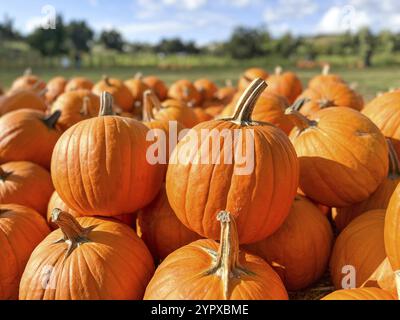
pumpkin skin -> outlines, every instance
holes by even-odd
[[[399,233],[400,227],[400,217],[399,213],[400,207],[400,185],[398,185],[395,190],[390,200],[388,207],[386,211],[385,226],[384,235],[385,247],[387,256],[394,271],[400,270],[400,256],[399,249],[400,237]]]
[[[356,287],[360,287],[373,273],[386,257],[384,242],[384,232],[385,210],[372,210],[354,219],[339,235],[334,246],[330,262],[330,269],[333,283],[336,289],[342,289],[342,280],[345,275],[341,272],[343,267],[349,265],[354,267],[356,274]]]
[[[262,240],[277,230],[286,218],[289,213],[291,203],[295,196],[298,183],[298,163],[294,149],[284,132],[272,125],[251,120],[251,113],[255,102],[267,84],[262,80],[257,78],[244,94],[234,118],[223,120],[215,120],[199,124],[190,131],[191,136],[195,136],[197,141],[204,142],[207,137],[202,133],[203,129],[209,130],[209,135],[213,135],[212,130],[219,132],[223,130],[232,134],[234,129],[240,130],[243,139],[249,132],[245,130],[251,128],[254,135],[254,159],[254,171],[238,174],[238,163],[233,158],[230,164],[224,164],[224,151],[217,155],[219,159],[214,159],[207,164],[190,161],[178,161],[184,150],[191,150],[192,159],[197,159],[202,148],[198,149],[197,142],[188,135],[189,139],[182,139],[173,151],[168,168],[166,182],[168,199],[172,208],[181,222],[191,230],[209,239],[217,239],[220,232],[219,224],[215,222],[216,214],[223,208],[229,210],[238,222],[240,243],[250,243]],[[219,148],[231,148],[230,144],[225,147],[225,138]],[[245,226],[258,226],[250,229]],[[244,138],[241,143],[245,144]]]
[[[157,269],[145,292],[144,300],[288,300],[287,293],[279,277],[267,263],[258,257],[239,250],[238,236],[234,219],[226,211],[217,215],[221,222],[221,245],[211,240],[199,240],[177,250],[166,258]]]
[[[345,84],[341,83],[323,83],[305,90],[298,99],[305,99],[310,100],[304,104],[299,111],[306,116],[310,116],[322,109],[333,107],[345,107],[354,109],[360,111],[363,107],[363,101],[358,94]]]
[[[55,209],[53,213],[53,221],[59,225],[60,229],[54,231],[43,240],[32,253],[21,280],[19,296],[19,300],[133,300],[142,299],[145,288],[154,271],[152,258],[146,247],[131,228],[123,224],[95,218],[75,218],[65,212]],[[43,287],[43,276],[48,273],[48,285]]]
[[[314,77],[309,81],[308,87],[311,88],[319,86],[322,83],[328,84],[329,83],[335,84],[336,83],[345,83],[344,81],[339,75],[330,73],[330,65],[325,65],[322,70],[321,74]]]
[[[65,131],[77,123],[84,120],[97,116],[99,112],[100,106],[100,100],[98,96],[94,94],[87,90],[75,90],[63,94],[56,100],[52,106],[51,111],[54,112],[58,110],[61,111],[61,115],[57,123],[57,126],[61,131]]]
[[[374,99],[366,105],[362,112],[365,115],[373,121],[386,137],[391,139],[393,143],[397,153],[398,157],[400,157],[400,132],[399,128],[400,124],[400,109],[399,105],[400,99],[400,91],[395,91],[382,94]]]
[[[234,97],[238,90],[238,89],[233,86],[231,82],[228,82],[226,86],[219,89],[216,95],[216,98],[221,101],[222,104],[226,105],[230,103]]]
[[[43,112],[34,110],[22,109],[8,114],[0,118],[0,163],[5,163],[13,161],[29,161],[42,166],[47,169],[49,168],[53,149],[61,133],[55,129],[57,121],[60,116],[61,112],[55,112],[50,116],[46,116]]]
[[[18,90],[0,98],[0,116],[4,115],[10,112],[22,109],[29,109],[42,111],[46,111],[47,107],[43,97],[43,93],[38,93],[32,90]]]
[[[168,88],[164,82],[162,80],[155,76],[148,76],[144,78],[143,77],[143,82],[154,92],[161,101],[163,101],[168,98],[167,97],[168,93]]]
[[[108,92],[113,96],[115,104],[119,107],[124,111],[131,112],[134,106],[134,99],[128,87],[121,80],[104,76],[102,80],[95,85],[92,90],[93,93],[99,96],[104,92]]]
[[[140,109],[142,108],[144,92],[150,89],[150,88],[143,80],[141,75],[137,75],[134,79],[130,79],[124,82],[125,85],[129,90],[133,98],[133,102],[134,108],[138,108]]]
[[[59,196],[57,192],[54,191],[48,203],[47,212],[47,221],[52,230],[58,229],[57,225],[51,221],[52,219],[52,211],[57,208],[70,214],[75,218],[79,217],[83,217],[85,216],[69,208]],[[136,225],[136,214],[124,214],[122,215],[116,216],[112,218],[134,228]]]
[[[14,80],[14,81],[11,86],[10,91],[11,92],[13,92],[21,90],[32,90],[38,92],[39,92],[46,88],[46,83],[37,76],[32,74],[32,70],[31,69],[27,69],[23,75]]]
[[[160,121],[176,121],[183,125],[186,128],[191,128],[199,123],[197,116],[193,109],[186,106],[183,102],[175,100],[168,99],[161,103],[161,108],[158,110],[153,110],[154,115],[154,119]]]
[[[374,287],[383,289],[391,293],[398,298],[397,288],[396,281],[396,275],[390,264],[390,263],[387,257],[378,267],[368,280],[361,287]]]
[[[196,108],[192,108],[192,109],[195,114],[197,118],[197,123],[199,123],[209,121],[214,119],[214,117],[210,114],[206,112],[206,110],[201,107],[194,107]]]
[[[195,87],[201,95],[201,101],[205,101],[213,99],[216,95],[218,91],[218,88],[216,84],[208,79],[204,78],[195,81],[194,84]]]
[[[102,103],[99,117],[85,120],[68,129],[60,138],[54,149],[51,170],[54,186],[60,196],[69,208],[86,215],[93,215],[112,216],[131,213],[149,204],[157,194],[161,186],[163,178],[163,167],[158,164],[151,165],[146,157],[147,150],[151,143],[145,139],[149,130],[145,125],[133,119],[113,115],[112,106],[112,96],[105,92],[102,96]],[[110,189],[116,191],[110,193]]]
[[[246,70],[240,78],[239,80],[238,87],[239,91],[243,91],[247,89],[247,88],[255,79],[260,78],[264,80],[268,79],[269,75],[268,72],[261,68],[251,68]]]
[[[282,67],[277,67],[274,74],[268,77],[268,87],[265,91],[270,92],[286,97],[290,104],[293,104],[297,98],[302,93],[303,89],[302,84],[300,80],[295,73],[291,72],[282,72]]]
[[[0,203],[4,204],[11,203],[25,206],[35,210],[44,216],[47,210],[47,204],[54,190],[54,189],[49,172],[40,166],[29,162],[10,162],[0,166]]]
[[[193,84],[193,83],[188,80],[183,79],[179,80],[171,85],[168,92],[168,97],[171,99],[180,101],[190,106],[195,106],[201,104],[201,98],[202,98],[200,93]]]
[[[385,178],[388,171],[388,148],[384,137],[377,127],[367,118],[358,112],[349,108],[337,107],[322,110],[315,114],[310,120],[294,109],[289,109],[285,112],[297,124],[289,136],[295,148],[300,161],[300,188],[306,195],[317,203],[331,207],[345,207],[365,200],[375,191]]]
[[[201,238],[199,235],[188,229],[179,221],[169,204],[164,185],[158,195],[153,201],[152,203],[140,211],[138,215],[137,226],[137,233],[145,243],[156,260],[157,261],[165,259],[169,254],[182,247]]]
[[[332,292],[320,300],[396,300],[395,296],[389,292],[378,288],[369,288],[344,289]]]
[[[332,216],[338,230],[342,230],[355,218],[365,212],[376,209],[386,209],[389,203],[391,197],[398,184],[400,183],[400,164],[398,160],[396,152],[393,145],[390,140],[388,140],[389,152],[389,170],[386,179],[381,183],[373,194],[365,200],[359,203],[357,203],[348,207],[338,208],[332,208]]]
[[[60,95],[64,93],[68,80],[63,77],[59,76],[52,79],[47,83],[47,91],[45,95],[45,99],[47,104],[52,104]]]
[[[0,271],[0,300],[18,299],[19,283],[25,267],[32,252],[39,243],[48,235],[50,231],[44,219],[34,210],[20,205],[0,204],[0,262],[1,266]]]
[[[78,90],[87,90],[91,91],[94,86],[94,84],[90,79],[83,77],[75,77],[71,79],[70,79],[67,84],[65,88],[65,92],[68,92]]]
[[[299,290],[308,287],[320,278],[324,273],[328,264],[332,246],[333,234],[331,227],[328,220],[317,207],[304,197],[296,196],[288,217],[280,228],[271,236],[259,242],[244,246],[246,250],[262,258],[268,262],[280,276],[286,287],[289,291]]]

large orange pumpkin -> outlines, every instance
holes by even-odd
[[[374,272],[386,257],[384,242],[384,232],[385,210],[372,210],[354,219],[339,235],[334,246],[330,263],[330,270],[334,286],[338,289],[343,288],[342,281],[348,280],[344,278],[348,270],[343,269],[347,266],[352,266],[354,269],[355,283],[356,287],[360,287]]]
[[[114,100],[118,107],[120,107],[123,111],[127,111],[129,112],[133,110],[134,104],[134,99],[128,87],[124,83],[124,82],[118,79],[107,77],[109,76],[104,76],[102,80],[93,87],[92,92],[99,96],[104,92],[108,92],[113,96]]]
[[[328,220],[316,206],[312,202],[301,196],[296,196],[288,217],[280,228],[271,236],[259,242],[245,246],[245,249],[252,253],[265,259],[275,270],[279,274],[287,289],[292,291],[305,288],[317,281],[324,273],[328,265],[333,239],[333,233]]]
[[[45,216],[48,202],[54,189],[49,172],[40,166],[30,162],[10,162],[0,166],[0,203],[4,204],[11,203],[27,206],[35,210]]]
[[[143,82],[154,92],[161,101],[163,101],[167,98],[168,92],[168,88],[164,82],[162,80],[155,76],[148,76],[144,78],[143,77]]]
[[[371,287],[372,288],[366,288],[344,289],[335,291],[324,297],[322,300],[396,300],[396,297],[391,293],[385,290],[380,289]]]
[[[63,94],[55,101],[51,109],[53,113],[58,110],[61,111],[61,115],[57,123],[57,127],[62,131],[64,131],[68,129],[74,125],[79,122],[93,117],[98,115],[100,106],[100,98],[96,95],[87,90],[74,90]]]
[[[108,93],[104,92],[102,96],[100,113],[99,117],[82,121],[69,129],[63,134],[55,147],[52,160],[51,172],[55,188],[63,200],[71,209],[86,215],[95,215],[113,216],[133,212],[149,204],[157,194],[161,186],[163,178],[163,167],[158,164],[150,164],[147,158],[147,150],[151,143],[145,139],[149,129],[141,123],[132,119],[113,115],[112,106],[112,96]]]
[[[67,84],[65,88],[65,92],[73,91],[78,90],[92,90],[93,86],[94,88],[94,84],[90,79],[83,77],[75,77],[71,79],[70,79]]]
[[[10,112],[22,109],[29,109],[42,111],[46,111],[47,107],[43,96],[45,91],[38,93],[32,90],[18,90],[0,98],[0,116]]]
[[[154,271],[154,267],[151,255],[146,247],[131,228],[123,224],[111,221],[85,217],[76,219],[68,213],[55,209],[51,220],[61,228],[52,232],[33,252],[27,264],[21,280],[19,296],[19,300],[131,300],[142,299],[146,287]]]
[[[212,81],[208,79],[204,78],[200,79],[199,79],[194,82],[194,85],[198,91],[201,95],[201,101],[207,101],[215,98],[216,95],[218,91],[218,88],[216,84]]]
[[[32,252],[39,243],[47,236],[50,231],[43,217],[32,209],[20,205],[4,204],[0,204],[0,266],[0,300],[17,299],[20,280],[25,267]]]
[[[170,86],[168,93],[168,98],[180,101],[190,106],[195,106],[200,104],[202,98],[200,93],[193,84],[193,83],[188,80],[183,79],[177,81]]]
[[[14,80],[14,81],[11,86],[10,91],[11,92],[13,92],[21,90],[31,90],[39,92],[46,88],[46,83],[37,76],[32,74],[32,69],[28,68],[29,69],[26,69],[23,75]]]
[[[311,88],[319,86],[321,83],[326,84],[330,83],[334,84],[337,83],[344,83],[344,81],[339,75],[330,73],[330,65],[326,63],[323,67],[321,74],[314,77],[309,81],[308,87]]]
[[[366,117],[360,113],[349,108],[338,107],[321,110],[309,119],[294,109],[288,109],[286,112],[296,126],[291,133],[290,138],[297,152],[300,164],[300,188],[306,195],[318,203],[332,207],[343,207],[366,200],[377,188],[381,184],[388,172],[388,148],[384,137],[377,127]]]
[[[282,72],[282,67],[276,67],[275,74],[268,77],[268,86],[267,91],[272,92],[278,94],[287,98],[290,104],[293,104],[299,95],[302,93],[303,89],[302,84],[300,80],[295,73],[291,72]]]
[[[153,100],[156,105],[155,105],[153,109],[154,119],[160,121],[176,121],[183,125],[186,128],[191,128],[200,122],[199,121],[197,116],[193,109],[187,106],[183,102],[176,100],[168,99],[160,104]]]
[[[207,238],[218,239],[220,227],[215,218],[220,210],[228,209],[238,222],[240,243],[249,243],[261,240],[275,232],[287,217],[292,202],[295,196],[298,183],[298,163],[294,149],[284,132],[272,125],[252,120],[251,114],[257,99],[267,85],[262,79],[257,79],[246,91],[239,103],[235,114],[231,119],[209,121],[196,126],[178,144],[171,157],[166,179],[168,199],[179,219],[190,229]],[[245,149],[245,160],[241,161],[234,153],[243,155]],[[201,148],[197,147],[200,140]],[[215,150],[222,151],[217,154]],[[215,143],[210,143],[212,138]],[[230,140],[236,140],[232,144]]]
[[[179,221],[169,204],[166,193],[165,186],[163,186],[160,192],[150,205],[140,211],[138,215],[137,226],[137,230],[138,234],[146,244],[153,256],[157,260],[163,260],[174,251],[188,244],[201,238],[199,235],[188,229]]]
[[[342,230],[355,218],[365,212],[375,209],[386,209],[389,203],[391,197],[398,184],[400,183],[400,164],[394,147],[390,140],[388,140],[389,152],[389,171],[387,176],[372,195],[363,201],[347,207],[337,208],[333,208],[332,215],[338,230]]]
[[[245,70],[245,71],[242,75],[239,80],[238,87],[239,91],[244,91],[255,79],[260,78],[264,80],[266,80],[269,76],[268,72],[261,68],[252,68]]]
[[[47,91],[45,94],[45,99],[47,104],[52,104],[60,95],[64,93],[68,80],[61,76],[59,76],[50,80],[47,84]]]
[[[228,212],[221,212],[218,216],[221,226],[221,235],[220,244],[212,240],[199,240],[177,250],[167,257],[157,269],[146,290],[144,300],[287,300],[288,296],[284,286],[279,277],[271,267],[259,257],[240,251],[237,231],[234,219]]]
[[[53,149],[61,133],[55,127],[61,114],[58,110],[48,117],[44,112],[34,110],[22,109],[8,114],[0,118],[0,164],[13,161],[28,161],[33,162],[49,169]]]

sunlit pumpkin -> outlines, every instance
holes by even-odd
[[[168,98],[180,101],[190,106],[195,106],[200,104],[202,98],[200,93],[193,84],[193,83],[188,80],[183,79],[177,81],[170,86],[168,93]]]
[[[78,90],[87,90],[91,91],[94,86],[94,83],[89,79],[85,77],[75,77],[71,79],[70,79],[67,84],[65,88],[65,92],[73,91]]]
[[[47,84],[46,88],[47,90],[45,94],[45,99],[47,104],[52,104],[60,95],[64,93],[68,80],[61,76],[57,76],[59,77],[52,78]]]
[[[47,107],[44,97],[45,91],[38,92],[31,90],[19,90],[11,93],[5,96],[0,97],[0,116],[4,115],[10,112],[22,109],[29,109],[42,111],[46,111]]]
[[[344,289],[332,292],[321,300],[396,300],[395,296],[389,292],[378,288],[356,288],[354,289]]]
[[[159,78],[155,76],[148,76],[143,78],[143,82],[154,92],[161,101],[163,101],[167,98],[168,92],[168,88],[164,82]]]
[[[36,75],[32,74],[32,70],[33,69],[30,68],[26,69],[23,75],[14,80],[10,88],[9,92],[12,93],[16,91],[23,90],[31,90],[36,92],[40,92],[46,88],[46,83]]]
[[[270,92],[286,97],[290,104],[293,104],[299,95],[302,93],[303,89],[302,84],[300,80],[295,73],[288,71],[284,73],[281,67],[276,67],[275,73],[268,77],[268,87],[266,91]]]
[[[266,80],[269,76],[268,72],[261,68],[252,68],[245,70],[245,71],[241,76],[239,80],[238,87],[239,91],[244,91],[251,84],[254,79],[260,78],[264,80]]]
[[[204,78],[195,81],[194,84],[195,87],[201,95],[201,101],[205,101],[213,99],[216,95],[218,91],[218,88],[216,84],[212,81],[208,79]]]
[[[326,84],[331,83],[344,83],[344,81],[339,75],[330,73],[330,66],[329,64],[325,64],[322,69],[322,73],[312,78],[309,82],[308,87],[311,88],[315,87],[321,84],[322,83]]]

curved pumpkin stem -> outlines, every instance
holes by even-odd
[[[75,218],[70,214],[57,208],[52,211],[51,221],[59,227],[63,234],[63,238],[57,241],[56,243],[60,243],[64,242],[68,244],[68,249],[66,253],[65,258],[67,258],[73,251],[76,248],[81,244],[89,242],[88,235],[94,228],[94,226],[87,228],[83,228]]]
[[[279,75],[278,76],[282,74],[283,70],[284,69],[280,66],[276,66],[275,71],[275,75]]]
[[[398,157],[392,141],[388,138],[387,137],[387,141],[389,152],[389,169],[388,176],[392,178],[398,178],[400,175],[400,166]]]
[[[103,91],[100,98],[100,109],[99,116],[110,116],[115,115],[114,111],[113,110],[113,97],[110,93]]]
[[[107,75],[103,75],[102,77],[103,81],[107,84],[106,85],[111,87],[112,86],[114,85],[110,82],[110,77]]]
[[[251,116],[258,98],[267,87],[267,83],[261,78],[257,78],[250,84],[241,97],[238,102],[236,108],[235,113],[231,121],[241,125],[252,122]]]
[[[144,79],[142,78],[144,77],[142,72],[138,72],[134,75],[134,79],[140,80]]]
[[[323,67],[322,71],[322,75],[329,75],[330,71],[330,64],[325,64]]]
[[[326,99],[322,99],[318,101],[318,102],[319,105],[321,109],[331,107],[335,106],[335,102],[332,100]]]
[[[161,103],[156,95],[150,90],[146,90],[144,93],[143,102],[144,100],[143,108],[143,112],[142,117],[144,122],[150,122],[155,120],[153,109],[160,110],[161,108]]]
[[[47,117],[43,119],[43,121],[48,128],[54,129],[57,122],[61,115],[62,114],[60,110],[58,110],[54,112],[54,113]]]
[[[301,99],[297,101],[296,101],[293,106],[285,110],[285,115],[289,117],[290,121],[300,130],[302,131],[317,124],[316,121],[311,120],[299,112],[299,111],[304,104],[307,100],[305,99]]]
[[[83,116],[88,116],[89,112],[89,107],[91,103],[90,97],[88,96],[84,96],[83,99],[82,103],[82,107],[80,111],[80,114]]]

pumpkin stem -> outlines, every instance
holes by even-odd
[[[300,109],[304,102],[301,105],[296,102],[293,106],[285,110],[285,115],[289,117],[290,120],[298,129],[302,131],[317,124],[316,121],[311,120],[309,119],[298,111],[297,108]]]
[[[388,138],[387,137],[387,141],[389,152],[389,172],[388,176],[395,179],[400,176],[400,167],[398,157],[392,141]]]
[[[134,79],[141,80],[143,79],[143,73],[142,72],[138,72],[134,75]]]
[[[235,113],[231,121],[239,124],[243,124],[252,121],[251,116],[257,101],[262,92],[266,89],[268,85],[263,79],[257,78],[250,84],[241,97],[238,102],[236,108]]]
[[[395,277],[397,292],[398,296],[398,300],[400,300],[400,270],[396,270],[398,271],[395,271]]]
[[[160,110],[161,106],[161,104],[159,100],[155,94],[150,90],[145,90],[144,95],[143,102],[144,100],[143,108],[143,112],[142,117],[144,122],[150,122],[155,120],[153,109]]]
[[[280,66],[276,66],[275,71],[275,75],[279,75],[278,76],[282,74],[283,70],[284,69]]]
[[[330,71],[330,64],[325,64],[323,67],[322,71],[322,75],[329,75]]]
[[[100,98],[100,109],[99,116],[110,116],[115,115],[114,111],[113,110],[113,97],[110,93],[103,91]]]
[[[111,82],[110,81],[110,77],[108,75],[104,75],[102,76],[104,83],[105,81],[106,85],[110,87],[113,86]]]
[[[82,103],[82,107],[80,111],[80,114],[83,116],[88,116],[89,112],[88,112],[91,101],[89,96],[84,96],[83,99]]]
[[[38,94],[38,96],[43,97],[45,96],[48,91],[48,88],[45,88],[41,90]],[[38,80],[37,84],[40,83]],[[37,85],[35,84],[35,86],[39,86]]]
[[[57,122],[61,115],[61,111],[59,109],[52,114],[51,115],[44,118],[43,121],[48,128],[53,129],[54,129]]]
[[[232,88],[233,87],[233,83],[231,79],[227,79],[225,82],[226,87],[228,87]]]
[[[76,219],[70,214],[57,208],[52,211],[51,221],[59,227],[63,234],[63,238],[56,243],[65,242],[68,244],[68,249],[66,253],[65,258],[69,256],[75,248],[79,247],[81,244],[89,242],[88,235],[94,228],[94,226],[87,228],[83,228]]]
[[[322,99],[318,101],[318,103],[321,109],[322,108],[326,108],[335,106],[335,104],[333,100],[326,99]]]
[[[26,69],[25,70],[23,74],[24,76],[28,76],[32,75],[33,71],[32,73],[32,68],[30,67]]]
[[[0,181],[5,182],[9,175],[10,176],[12,173],[13,172],[8,172],[4,171],[4,170],[1,166],[0,169]]]

